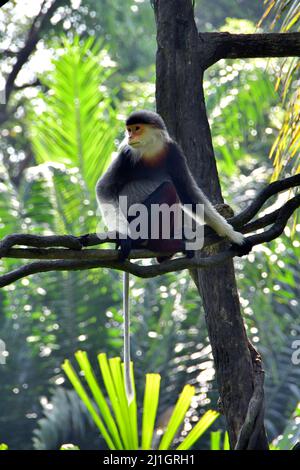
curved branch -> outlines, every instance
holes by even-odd
[[[279,209],[278,214],[276,218],[276,221],[271,228],[260,234],[256,234],[251,236],[246,239],[249,240],[253,243],[253,246],[264,242],[268,242],[273,240],[282,234],[288,220],[293,213],[300,205],[300,195],[297,195],[286,203]]]
[[[0,243],[0,253],[2,257],[18,259],[48,259],[52,260],[59,259],[113,261],[118,259],[116,250],[111,249],[99,250],[87,249],[89,250],[80,250],[84,246],[92,246],[109,242],[115,242],[115,239],[108,236],[101,239],[95,234],[88,234],[83,236],[77,237],[70,235],[54,236],[44,236],[25,234],[13,234],[4,238]],[[246,238],[253,246],[263,242],[270,241],[279,236],[283,231],[288,219],[292,214],[300,205],[300,194],[287,202],[281,208],[242,227],[241,232],[246,233],[274,224],[271,228],[260,234],[256,234]],[[131,250],[130,259],[139,259],[159,257],[163,253],[153,252],[146,250]],[[205,238],[205,247],[222,239],[214,235]],[[16,245],[26,245],[34,248],[10,248]],[[48,248],[49,247],[62,246],[70,249],[58,248]],[[165,252],[164,255],[174,255],[174,252]]]
[[[42,236],[23,234],[15,234],[5,237],[0,243],[0,255],[3,257],[29,259],[44,259],[45,261],[34,262],[16,269],[0,277],[0,287],[3,287],[21,278],[35,273],[58,270],[80,270],[98,268],[110,268],[127,272],[142,278],[148,278],[185,269],[206,268],[221,264],[238,254],[238,249],[232,247],[209,257],[195,257],[191,259],[183,257],[167,260],[162,263],[145,266],[128,261],[122,262],[118,260],[118,251],[109,249],[103,250],[86,249],[81,251],[82,246],[90,246],[116,240],[110,238],[109,232],[104,239],[99,239],[96,234],[89,234],[79,237],[75,237],[71,235],[53,236]],[[242,233],[247,233],[254,229],[266,227],[273,223],[271,227],[263,232],[246,237],[250,248],[261,243],[268,242],[278,237],[283,231],[289,218],[300,205],[300,195],[297,195],[286,203],[279,209],[241,228]],[[271,184],[267,189],[262,191],[246,210],[242,212],[243,216],[241,219],[246,220],[252,216],[254,208],[259,209],[266,199],[283,188],[284,181]],[[161,256],[162,253],[155,253],[145,250],[133,250],[130,255],[131,259],[151,258]],[[220,237],[210,235],[205,241],[205,246],[220,241]],[[11,248],[15,245],[27,245],[34,248]],[[288,184],[295,184],[295,177],[291,178]],[[66,248],[46,248],[56,246],[64,247]],[[163,253],[165,255],[175,253]]]
[[[64,271],[81,270],[99,268],[109,268],[127,272],[141,278],[150,278],[170,272],[199,267],[203,268],[223,263],[227,259],[235,254],[228,250],[212,257],[202,258],[200,260],[184,258],[177,258],[173,260],[166,261],[160,264],[145,266],[132,263],[129,261],[122,262],[117,260],[118,254],[117,250],[110,250],[115,252],[107,259],[100,259],[95,261],[89,260],[55,260],[34,262],[16,269],[10,272],[0,276],[0,288],[12,283],[19,279],[39,272],[56,271]],[[144,253],[138,253],[140,257]]]
[[[0,242],[0,258],[3,257],[10,248],[16,245],[23,245],[37,247],[49,247],[60,246],[76,250],[81,250],[82,244],[79,238],[71,235],[55,235],[45,236],[26,234],[12,234],[3,238]]]
[[[185,258],[178,258],[166,261],[160,264],[146,266],[135,264],[129,261],[121,262],[117,260],[118,254],[117,250],[99,250],[99,260],[82,259],[78,260],[70,259],[57,260],[34,262],[3,275],[0,278],[0,287],[10,284],[15,281],[26,276],[39,272],[58,270],[80,270],[104,267],[128,272],[136,276],[143,278],[150,278],[170,272],[180,271],[184,269],[205,268],[218,265],[235,256],[236,252],[230,248],[220,253],[204,258],[200,258],[196,257],[192,259]],[[252,247],[265,241],[269,241],[276,237],[283,231],[284,226],[296,205],[294,199],[281,208],[282,213],[279,213],[278,220],[271,229],[263,233],[251,236],[247,238]],[[132,253],[132,258],[139,258],[151,255],[156,256],[157,254],[137,250]],[[75,254],[83,257],[90,250],[82,251]],[[297,200],[297,208],[300,204],[300,195]],[[285,213],[284,209],[290,202],[288,209]]]
[[[227,220],[236,228],[238,228],[253,218],[256,213],[260,210],[263,205],[270,197],[283,191],[300,185],[300,173],[291,177],[281,180],[272,183],[262,190],[258,194],[250,204],[247,208],[237,215]]]
[[[38,248],[43,247],[63,247],[76,250],[80,250],[83,247],[92,246],[115,241],[115,237],[110,231],[98,238],[97,234],[88,234],[78,237],[70,235],[59,235],[43,236],[27,234],[14,234],[6,236],[3,240],[0,240],[0,258],[5,256],[9,249],[16,245],[24,245]],[[258,194],[246,209],[241,212],[236,216],[229,218],[228,222],[243,233],[248,233],[271,224],[276,221],[281,209],[279,209],[251,223],[247,224],[261,208],[266,201],[272,196],[280,192],[300,185],[300,173],[291,177],[281,180],[272,183],[261,191]],[[221,240],[209,227],[205,227],[205,242],[204,246],[208,246]],[[292,204],[291,201],[294,201],[295,208],[298,207],[298,195],[289,201],[288,206],[282,206],[287,208]]]

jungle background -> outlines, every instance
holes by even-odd
[[[14,81],[6,104],[0,105],[0,238],[12,233],[63,234],[79,235],[96,231],[98,216],[94,191],[96,180],[108,164],[122,137],[124,117],[132,110],[138,108],[155,108],[155,22],[150,2],[146,0],[75,0],[58,2],[50,18],[41,25],[39,40]],[[101,449],[105,446],[85,409],[62,372],[61,365],[65,358],[71,359],[78,348],[87,351],[92,363],[100,351],[111,357],[119,356],[122,349],[122,286],[120,274],[112,270],[97,270],[35,274],[0,290],[0,338],[5,344],[5,364],[0,365],[0,441],[8,444],[11,449],[57,449],[65,442],[72,442],[84,449]],[[298,171],[297,143],[287,131],[289,119],[299,119],[297,64],[294,59],[250,60],[221,61],[206,72],[205,81],[206,102],[224,197],[235,209],[242,209],[263,185],[280,176],[284,177]],[[248,257],[235,262],[241,304],[248,335],[263,357],[266,374],[266,424],[269,440],[278,444],[299,438],[300,366],[292,362],[293,342],[300,338],[299,294],[300,223],[294,218],[282,237],[269,244],[256,247]],[[187,271],[145,281],[132,277],[132,345],[138,396],[142,394],[145,372],[159,372],[162,378],[162,391],[159,410],[162,422],[185,383],[193,384],[197,388],[198,407],[190,413],[190,420],[211,408],[216,409],[218,396],[210,347],[199,298]],[[271,14],[258,26],[267,6],[262,1],[240,0],[216,0],[212,9],[202,0],[194,2],[199,31],[246,32],[299,29],[299,2],[281,1],[295,12],[289,19],[286,9],[273,25]],[[16,55],[30,36],[33,21],[43,1],[10,1],[0,9],[0,88],[4,86],[17,60]],[[19,263],[14,260],[0,260],[0,274]],[[196,448],[209,448],[209,436],[201,438]],[[219,417],[212,429],[224,429],[224,424]]]

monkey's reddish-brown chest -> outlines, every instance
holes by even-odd
[[[166,159],[167,155],[167,148],[164,148],[161,152],[153,156],[142,156],[142,160],[144,165],[149,168],[154,168],[159,167],[165,164]]]

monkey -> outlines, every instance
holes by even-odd
[[[128,216],[122,209],[120,201],[122,196],[126,198],[128,208],[137,203],[143,203],[147,208],[151,208],[154,204],[166,204],[170,206],[177,203],[182,205],[183,209],[185,205],[190,205],[193,209],[188,211],[189,215],[198,223],[194,210],[196,204],[204,204],[204,222],[212,228],[220,236],[229,238],[235,247],[241,247],[241,255],[251,251],[246,249],[246,240],[242,234],[236,231],[216,210],[197,184],[190,171],[184,154],[180,147],[170,136],[163,120],[159,114],[146,110],[139,110],[130,114],[126,120],[125,138],[120,145],[118,155],[106,171],[99,179],[96,185],[96,197],[103,217],[109,230],[118,233],[119,260],[124,260],[128,257],[132,248],[143,246],[152,251],[167,252],[182,252],[191,257],[190,250],[186,250],[186,244],[184,239],[162,239],[160,230],[158,240],[149,238],[133,240],[130,231],[130,222],[134,220],[134,216]],[[124,353],[125,387],[128,403],[132,401],[134,395],[130,372],[129,306],[129,274],[124,271],[123,292],[124,326]],[[158,262],[163,262],[169,256],[158,258]],[[174,233],[174,220],[170,225]]]

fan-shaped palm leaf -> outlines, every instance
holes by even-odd
[[[110,449],[115,450],[127,449],[125,450],[151,449],[154,432],[154,427],[160,390],[160,376],[156,374],[147,374],[145,387],[142,425],[141,446],[139,446],[139,439],[137,421],[137,405],[136,396],[128,406],[124,384],[123,368],[120,357],[107,360],[106,354],[99,354],[98,359],[105,388],[110,401],[110,407],[107,403],[87,356],[86,352],[78,351],[75,356],[83,373],[97,408],[87,393],[80,379],[69,361],[64,362],[63,369],[77,392],[85,404],[93,419]],[[169,449],[178,431],[182,425],[187,411],[194,395],[194,387],[186,384],[174,408],[159,445],[159,449]],[[209,410],[202,417],[177,448],[182,450],[189,449],[214,421],[218,416],[217,412]]]

